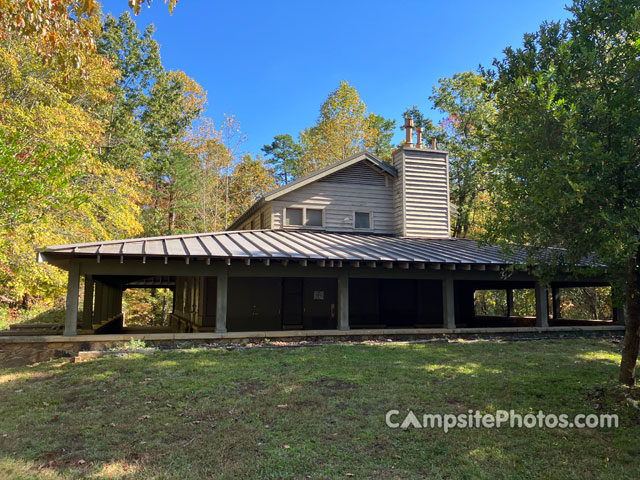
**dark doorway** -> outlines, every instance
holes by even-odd
[[[369,279],[351,278],[349,285],[350,324],[353,328],[415,328],[438,327],[442,326],[442,286],[440,281],[436,280],[410,279]]]
[[[282,278],[282,330],[297,329],[303,329],[303,278]]]

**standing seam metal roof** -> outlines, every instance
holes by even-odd
[[[87,256],[118,257],[145,257],[241,259],[298,259],[317,260],[428,263],[493,264],[501,265],[527,262],[526,252],[522,248],[507,258],[499,246],[485,245],[466,239],[405,238],[382,235],[324,232],[297,230],[246,230],[183,235],[52,246],[39,250],[43,254],[79,257]]]

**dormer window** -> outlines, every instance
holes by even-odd
[[[354,214],[354,229],[371,229],[371,212],[359,212],[355,211]]]
[[[286,208],[285,215],[285,226],[303,226],[303,208]]]
[[[284,226],[301,226],[313,228],[323,226],[323,209],[307,208],[294,208],[286,207],[284,216],[285,220]]]
[[[312,227],[323,227],[323,217],[321,209],[306,209],[305,216],[305,226]]]

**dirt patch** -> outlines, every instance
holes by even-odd
[[[234,393],[238,393],[242,395],[255,395],[259,393],[266,388],[266,384],[260,380],[240,380],[233,382],[230,388]]]
[[[358,386],[356,383],[345,381],[341,379],[331,378],[320,378],[311,382],[308,382],[308,386],[313,389],[320,390],[327,392],[332,392],[349,390],[357,388]]]

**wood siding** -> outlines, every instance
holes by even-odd
[[[362,231],[386,234],[395,234],[395,213],[393,205],[393,196],[392,177],[384,173],[379,172],[365,164],[361,163],[347,168],[326,178],[300,188],[272,202],[272,218],[271,227],[276,229],[283,228],[284,209],[288,207],[293,208],[318,208],[323,209],[323,227],[317,229],[346,232]],[[353,219],[354,211],[372,212],[372,230],[354,230],[353,225]]]
[[[270,203],[268,203],[260,209],[245,221],[237,230],[247,230],[268,229],[272,228],[271,225],[272,208]],[[264,225],[261,225],[261,218],[263,219]]]
[[[399,178],[394,189],[394,204],[396,208],[398,222],[396,226],[396,233],[403,236],[414,236],[440,238],[448,238],[450,234],[448,168],[448,160],[446,152],[426,149],[405,148],[394,153],[394,165],[399,171]]]

